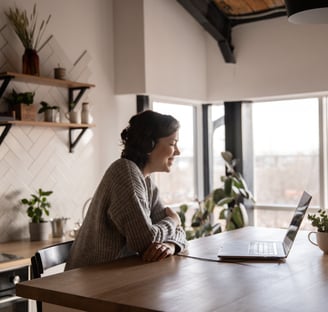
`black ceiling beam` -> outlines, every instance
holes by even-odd
[[[218,8],[211,0],[177,0],[177,2],[181,4],[203,27],[206,31],[210,33],[217,41],[224,59],[226,63],[236,63],[235,58],[233,54],[233,47],[231,43],[231,25],[230,21]]]

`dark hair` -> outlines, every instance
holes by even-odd
[[[124,147],[120,157],[128,159],[136,163],[139,168],[143,169],[148,160],[148,154],[155,148],[158,139],[169,136],[179,129],[179,122],[173,117],[169,115],[164,115],[150,110],[146,110],[133,116],[129,121],[129,126],[124,129],[121,133],[121,139]]]

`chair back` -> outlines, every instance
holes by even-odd
[[[47,270],[58,265],[65,263],[69,255],[71,247],[74,240],[60,243],[43,248],[37,251],[34,256],[31,257],[32,271],[32,278],[40,278],[43,273]],[[42,303],[37,301],[37,312],[42,312]]]
[[[31,259],[33,271],[33,278],[38,278],[48,269],[55,266],[66,262],[68,256],[72,245],[73,241],[64,242],[49,246],[39,250],[35,254],[34,258]]]

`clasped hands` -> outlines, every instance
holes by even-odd
[[[165,243],[155,242],[150,245],[142,255],[142,259],[149,262],[162,260],[163,259],[174,254],[175,252],[175,245],[172,243]]]

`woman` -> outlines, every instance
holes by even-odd
[[[145,261],[157,261],[184,250],[187,244],[184,232],[180,224],[180,218],[174,210],[163,206],[159,198],[158,190],[150,178],[150,174],[156,172],[169,172],[175,157],[181,154],[177,146],[179,125],[178,121],[171,116],[161,114],[148,110],[133,116],[129,122],[129,126],[122,131],[121,136],[123,147],[121,158],[112,163],[105,174],[97,189],[82,225],[72,247],[71,253],[66,265],[66,270],[78,267],[94,264],[105,263],[123,257],[139,253]]]

